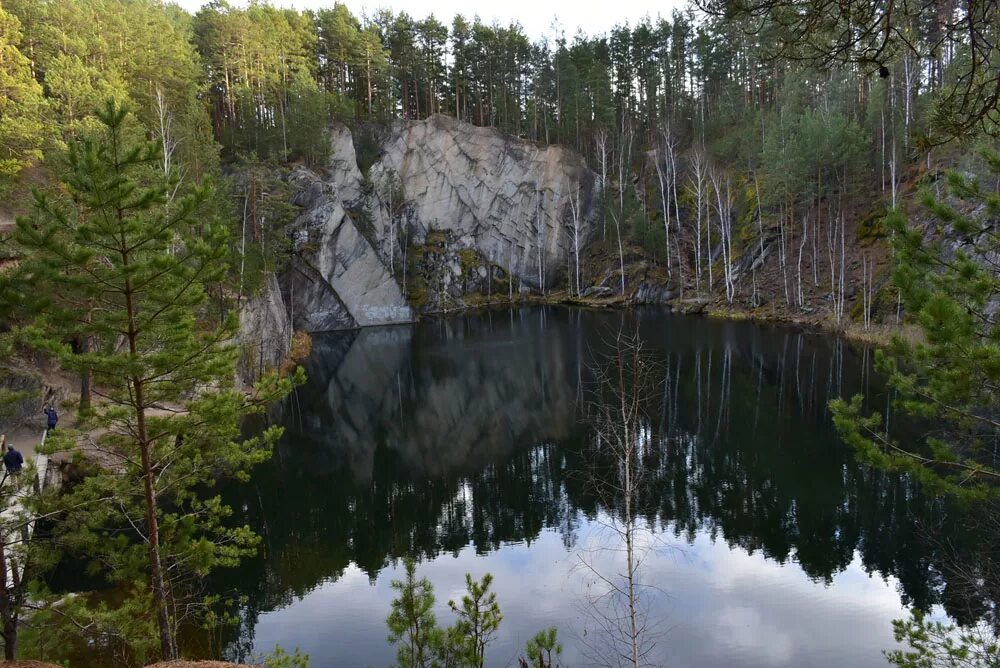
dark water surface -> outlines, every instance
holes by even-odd
[[[504,619],[487,659],[490,666],[510,666],[534,631],[555,624],[565,645],[564,664],[583,666],[598,639],[585,611],[594,580],[580,566],[582,554],[611,575],[622,570],[620,553],[603,549],[611,537],[601,529],[608,513],[584,474],[593,468],[586,450],[593,433],[584,416],[594,365],[600,365],[616,330],[638,331],[658,374],[651,388],[643,450],[648,486],[639,512],[649,528],[642,574],[654,648],[649,661],[670,666],[884,666],[881,650],[892,645],[891,620],[904,614],[904,605],[937,606],[949,591],[936,547],[956,523],[948,504],[924,494],[904,478],[862,466],[836,437],[826,406],[829,399],[864,391],[873,406],[887,406],[872,373],[871,354],[835,339],[778,328],[673,316],[655,310],[629,313],[532,308],[316,337],[307,369],[309,381],[283,409],[286,434],[271,465],[259,468],[250,483],[225,490],[239,521],[249,523],[263,538],[262,555],[212,582],[219,591],[245,595],[239,627],[223,640],[226,657],[241,659],[280,645],[310,653],[313,668],[388,666],[394,659],[384,624],[403,556],[419,558],[418,572],[435,583],[439,621],[451,623],[446,601],[462,594],[464,573],[492,573]],[[957,532],[947,543],[963,544]]]

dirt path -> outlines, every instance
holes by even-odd
[[[21,452],[26,461],[35,455],[37,447],[40,444],[43,432],[33,427],[18,427],[1,436],[6,436],[6,442],[12,445]]]

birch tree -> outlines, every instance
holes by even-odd
[[[679,170],[677,157],[678,143],[678,139],[671,131],[669,123],[661,126],[661,132],[670,178],[670,182],[672,193],[669,197],[673,199],[674,207],[674,211],[678,234],[680,234],[680,225],[681,221],[680,212],[680,203],[678,193],[678,178]]]
[[[536,183],[535,198],[535,223],[536,233],[537,255],[538,285],[540,294],[545,295],[545,258],[546,226],[543,215],[542,200],[542,191]]]
[[[375,190],[380,204],[384,208],[387,220],[382,231],[382,238],[388,242],[388,251],[382,251],[389,263],[390,273],[395,277],[395,250],[398,245],[402,245],[397,242],[397,218],[404,199],[401,180],[395,171],[387,170],[383,174]],[[405,270],[405,257],[404,259],[404,272]]]
[[[803,215],[802,222],[802,230],[800,236],[796,268],[796,287],[797,285],[796,295],[797,303],[800,309],[804,306],[804,295],[802,283],[802,265],[803,253],[807,243],[808,235],[808,215]]]
[[[647,484],[644,457],[648,451],[650,435],[649,422],[644,410],[654,368],[645,353],[637,335],[628,336],[619,331],[606,364],[597,370],[593,401],[589,407],[596,428],[591,441],[593,461],[609,464],[611,473],[597,468],[591,482],[604,508],[597,521],[609,539],[578,555],[581,571],[592,580],[596,589],[586,602],[585,615],[595,628],[586,643],[596,662],[600,665],[642,667],[655,645],[647,632],[649,612],[647,598],[653,588],[642,580],[642,567],[651,545],[651,533],[640,517],[640,501]]]
[[[759,304],[758,289],[756,274],[756,268],[759,262],[762,266],[766,258],[764,240],[762,199],[760,190],[761,188],[758,178],[757,170],[753,170],[753,177],[754,191],[756,203],[756,215],[758,230],[759,260],[752,263],[751,267],[753,286],[752,305],[755,309]]]
[[[598,186],[598,192],[601,199],[603,199],[607,184],[608,166],[608,134],[606,129],[601,128],[596,132],[594,137],[595,149],[600,167],[600,178]],[[606,215],[602,222],[602,239],[606,240],[607,234]]]
[[[733,203],[730,177],[721,178],[716,169],[711,169],[710,178],[716,198],[716,209],[720,235],[723,259],[724,281],[726,292],[727,302],[732,303],[735,295],[735,285],[733,275],[732,238],[732,211]]]
[[[173,158],[177,146],[177,141],[173,129],[173,114],[170,110],[164,94],[161,88],[156,87],[154,102],[158,125],[158,135],[161,146],[161,159],[163,175],[168,178],[174,169]]]
[[[624,197],[627,187],[628,179],[631,173],[631,154],[633,137],[631,129],[624,125],[619,138],[618,165],[618,183],[619,205],[619,212],[624,212]]]
[[[653,154],[654,163],[657,175],[661,202],[661,209],[663,218],[665,237],[666,262],[667,274],[671,276],[670,220],[670,181],[667,180],[666,169],[670,169],[671,161],[667,158],[666,168],[660,158],[658,149],[654,149]]]
[[[863,253],[862,258],[862,294],[863,304],[863,326],[866,331],[870,331],[872,324],[872,314],[875,291],[874,279],[875,265],[874,258],[867,253]]]
[[[571,231],[573,242],[574,266],[573,279],[571,282],[571,288],[575,288],[576,295],[580,297],[580,282],[581,278],[580,273],[580,233],[581,215],[579,198],[581,189],[577,188],[573,196],[569,198],[569,204],[571,215]]]
[[[621,221],[619,215],[613,211],[609,211],[614,223],[617,237],[617,242],[619,254],[620,266],[621,288],[621,294],[624,299],[626,293],[626,286],[624,260],[624,254],[621,230]]]
[[[702,220],[707,194],[707,165],[703,153],[695,150],[691,159],[691,174],[689,178],[689,188],[695,201],[695,227],[694,231],[695,243],[695,269],[696,287],[700,292],[701,279],[703,274],[702,265]],[[711,289],[711,280],[708,287]],[[711,263],[709,258],[709,271]]]

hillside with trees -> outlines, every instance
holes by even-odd
[[[417,120],[441,113],[531,142],[563,145],[580,153],[600,179],[602,240],[589,250],[587,284],[611,285],[616,264],[631,278],[675,285],[674,292],[753,309],[768,302],[770,318],[821,312],[839,325],[845,318],[868,328],[874,315],[898,321],[897,297],[884,292],[889,245],[879,219],[917,186],[936,183],[945,167],[983,168],[961,148],[996,135],[996,105],[989,102],[998,62],[989,32],[997,27],[985,3],[900,8],[871,31],[850,37],[839,31],[835,2],[813,21],[781,18],[795,3],[709,3],[589,35],[558,30],[534,40],[517,24],[488,26],[475,17],[413,17],[384,10],[357,17],[341,4],[315,11],[279,9],[258,1],[243,7],[211,1],[194,15],[151,0],[5,0],[5,75],[17,104],[3,113],[5,216],[24,211],[29,186],[49,186],[64,160],[67,142],[94,129],[94,110],[110,97],[135,111],[138,124],[162,146],[164,170],[178,169],[182,189],[208,178],[220,184],[212,207],[234,227],[253,219],[238,251],[245,281],[260,286],[259,274],[285,255],[282,230],[292,214],[280,167],[297,163],[321,169],[330,153],[322,138],[331,121],[352,126],[362,168],[379,152],[376,128],[394,119]]]

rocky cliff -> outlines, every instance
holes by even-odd
[[[428,232],[436,230],[454,233],[461,247],[473,249],[533,289],[543,289],[565,274],[577,242],[582,249],[593,235],[596,177],[577,153],[559,146],[540,146],[508,137],[491,128],[477,127],[440,114],[419,122],[395,122],[391,127],[381,155],[369,172],[376,191],[385,191],[386,184],[398,181],[404,200],[410,204],[406,221],[414,227],[415,241],[419,244]],[[578,224],[574,241],[574,208]]]
[[[464,295],[470,285],[492,291],[495,279],[497,293],[546,289],[572,269],[576,251],[584,248],[594,233],[595,177],[578,154],[558,146],[541,147],[440,115],[422,121],[398,122],[379,130],[377,145],[367,147],[365,170],[359,164],[353,135],[347,127],[338,124],[330,130],[331,159],[322,173],[299,168],[290,178],[297,192],[292,201],[303,209],[289,231],[295,252],[293,262],[279,278],[282,299],[293,329],[314,332],[412,321],[415,316],[411,301],[424,308],[444,307]],[[441,265],[427,270],[425,259]]]
[[[244,303],[240,308],[239,333],[240,356],[237,368],[238,377],[242,382],[250,384],[257,380],[263,371],[278,367],[289,354],[292,329],[277,279],[271,275],[267,280],[260,294]]]
[[[312,172],[300,169],[292,178],[299,191],[293,202],[303,207],[303,212],[295,221],[292,232],[295,254],[291,265],[282,278],[282,286],[295,329],[314,332],[411,321],[413,316],[399,285],[368,237],[361,230],[357,220],[362,211],[350,216],[344,205],[356,207],[357,201],[341,199],[354,191],[355,180],[346,178],[339,183],[325,181]]]

